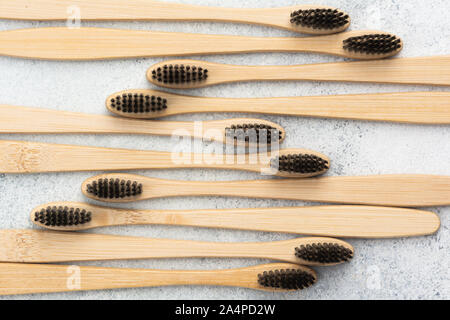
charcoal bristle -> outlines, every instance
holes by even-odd
[[[260,286],[268,288],[288,290],[299,290],[307,288],[313,285],[317,281],[314,275],[305,271],[297,269],[285,269],[283,270],[267,271],[263,273],[258,275],[258,282]]]
[[[401,48],[401,40],[394,35],[388,34],[371,34],[367,35],[359,36],[355,37],[351,37],[343,41],[343,46],[344,50],[351,52],[363,54],[375,55],[388,54],[396,51]]]
[[[226,140],[227,138],[236,142],[247,142],[259,143],[264,141],[268,144],[272,144],[272,142],[277,141],[277,142],[281,141],[283,137],[283,133],[279,130],[269,125],[259,124],[241,124],[237,125],[233,125],[225,129]],[[274,141],[271,140],[274,139]]]
[[[318,156],[311,154],[293,154],[291,155],[283,155],[272,159],[271,163],[271,167],[277,169],[281,172],[299,174],[309,174],[322,172],[329,169],[329,161]]]
[[[342,12],[336,9],[309,9],[307,10],[298,10],[291,13],[291,18],[290,22],[295,25],[313,29],[324,30],[329,30],[338,29],[344,26],[349,23],[349,16]]]
[[[298,258],[309,262],[322,263],[340,263],[350,261],[353,257],[353,251],[341,245],[334,243],[312,243],[314,244],[303,245],[297,248],[295,254]]]
[[[99,179],[87,185],[87,193],[101,199],[121,199],[125,198],[134,197],[141,195],[143,191],[143,185],[135,181],[115,179],[104,179]]]
[[[153,80],[163,84],[188,84],[200,82],[205,81],[208,77],[208,69],[196,66],[184,65],[165,65],[152,70],[152,78]]]
[[[92,213],[84,209],[76,208],[50,206],[46,208],[39,211],[35,212],[35,222],[37,222],[48,227],[65,227],[83,225],[91,222],[92,218]]]
[[[126,114],[145,114],[150,113],[161,112],[167,109],[167,100],[159,96],[149,95],[141,93],[123,93],[125,94],[118,95],[110,99],[109,104],[111,108],[121,113]]]

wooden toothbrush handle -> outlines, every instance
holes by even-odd
[[[261,243],[221,243],[194,241],[144,238],[83,233],[51,232],[28,230],[4,230],[0,235],[0,241],[4,246],[0,256],[0,262],[41,263],[74,262],[79,261],[118,260],[164,258],[255,258],[269,259],[293,263],[298,263],[295,253],[296,247],[323,239],[322,242],[331,240],[326,238],[306,238],[284,241]]]
[[[63,292],[93,290],[144,287],[158,286],[176,284],[178,279],[184,279],[182,272],[168,271],[141,270],[137,269],[120,269],[106,268],[52,265],[37,265],[0,263],[0,272],[8,277],[1,277],[0,282],[0,295],[9,295],[41,293]],[[189,274],[193,284],[197,279],[193,274]],[[186,281],[190,281],[188,277]]]
[[[210,98],[188,106],[183,112],[191,110],[195,112],[205,111],[226,112],[237,112],[258,113],[313,117],[347,119],[396,122],[424,124],[450,124],[450,92],[403,92],[401,93],[367,94],[347,95],[338,95],[303,97],[267,98],[251,99],[232,99]],[[194,98],[196,102],[204,98]]]
[[[150,224],[175,225],[260,231],[271,232],[278,232],[316,236],[355,238],[385,238],[419,236],[436,233],[440,226],[440,219],[436,214],[426,211],[398,208],[362,206],[342,206],[330,206],[240,209],[211,210],[171,211],[146,211],[110,210],[109,219],[112,225],[133,224]]]
[[[329,203],[356,204],[382,206],[405,207],[443,206],[450,205],[450,176],[418,175],[381,175],[379,176],[344,177],[324,177],[301,180],[283,179],[248,181],[214,182],[161,181],[161,187],[151,188],[149,183],[149,192],[144,192],[146,197],[151,198],[177,196],[222,196],[279,199],[310,201]]]
[[[206,63],[200,64],[210,71],[207,80],[194,86],[195,88],[233,82],[252,81],[259,81],[263,80],[270,81],[286,80],[293,81],[297,80],[316,81],[337,81],[405,84],[432,85],[450,86],[450,55],[446,56],[439,56],[412,58],[401,58],[366,61],[343,62],[288,66],[243,66]],[[186,63],[199,63],[191,60],[186,60]],[[163,85],[169,87],[171,85]]]
[[[336,63],[317,64],[277,68],[275,67],[261,67],[260,71],[261,79],[270,80],[298,80],[331,81],[368,82],[381,83],[404,84],[433,85],[450,86],[450,56],[432,56],[434,57],[403,58],[367,61],[346,62]],[[248,76],[250,81],[255,76],[251,74]]]
[[[184,285],[205,285],[228,286],[237,286],[246,288],[261,289],[257,281],[257,275],[265,271],[298,267],[287,264],[271,264],[239,269],[204,271],[181,271],[134,269],[102,268],[96,267],[51,265],[0,263],[0,285],[0,295],[11,295],[41,293],[65,292],[108,289],[131,288]]]
[[[184,156],[175,153],[124,149],[116,149],[81,146],[50,144],[16,141],[0,141],[0,173],[26,173],[59,172],[89,171],[112,170],[152,169],[185,168],[205,168],[239,170],[258,172],[269,167],[268,163],[270,159],[263,159],[258,155],[243,155],[242,163],[237,162],[241,159],[236,156],[230,156],[218,154],[187,154],[187,161]],[[256,157],[255,163],[250,162],[250,157]],[[267,164],[262,162],[267,160]]]
[[[177,20],[192,21],[202,20],[207,21],[222,21],[256,23],[272,25],[280,24],[287,27],[289,23],[289,16],[292,11],[300,9],[319,8],[326,8],[322,6],[310,6],[304,5],[292,7],[263,9],[252,9],[236,8],[204,6],[148,0],[96,0],[95,3],[89,0],[35,0],[31,2],[27,0],[18,0],[12,1],[0,0],[0,18],[5,19],[38,20],[66,20],[77,13],[71,10],[79,9],[82,20],[152,20],[173,21]],[[277,12],[284,13],[284,18],[277,16]],[[275,21],[270,22],[270,13]]]
[[[224,8],[218,8],[177,3],[142,0],[97,0],[94,2],[87,0],[47,0],[45,1],[35,0],[31,2],[26,0],[18,0],[12,1],[0,0],[0,17],[4,19],[45,20],[68,20],[75,12],[70,11],[71,8],[78,9],[83,20],[165,20],[169,21],[174,20],[215,20],[219,18],[233,21],[233,14],[238,16],[241,11],[246,12],[250,16],[250,10],[246,9]]]
[[[7,173],[26,173],[49,172],[87,171],[106,170],[109,168],[112,170],[122,170],[163,166],[166,167],[171,163],[170,153],[155,152],[147,151],[136,151],[124,149],[114,149],[90,147],[38,143],[15,141],[0,141],[1,158],[0,168],[0,172]]]
[[[191,132],[194,136],[194,124],[191,122],[148,121],[133,120],[116,117],[53,110],[15,106],[0,105],[0,133],[102,133],[117,133],[140,134],[171,135],[175,133],[179,128]]]
[[[71,28],[51,27],[49,28],[41,28],[14,30],[0,32],[0,55],[13,56],[17,57],[56,60],[92,60],[122,58],[177,56],[208,54],[238,53],[275,51],[280,52],[295,52],[314,51],[325,52],[323,42],[315,39],[301,38],[290,38],[286,37],[280,38],[234,36],[159,32],[97,28]]]

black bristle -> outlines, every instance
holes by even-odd
[[[35,222],[39,222],[39,223],[48,227],[66,227],[87,224],[92,220],[92,213],[84,209],[63,207],[62,206],[58,207],[48,207],[39,211],[35,212]]]
[[[283,135],[281,131],[271,126],[262,124],[241,124],[237,125],[233,125],[225,129],[226,138],[237,142],[247,142],[259,143],[263,141],[267,141],[267,144],[272,144],[272,139],[280,141],[282,139]]]
[[[348,24],[349,20],[349,16],[342,12],[336,9],[310,9],[306,10],[301,10],[295,11],[291,13],[291,18],[290,22],[298,26],[315,29],[320,29],[329,30],[338,29]]]
[[[110,107],[120,113],[127,114],[145,114],[150,113],[161,112],[167,109],[167,100],[161,97],[157,96],[149,95],[141,93],[127,94],[125,93],[110,99],[109,103]]]
[[[311,154],[294,154],[290,155],[283,155],[272,159],[271,163],[271,167],[277,169],[281,172],[289,173],[306,174],[318,173],[323,171],[329,169],[329,163],[327,160],[315,155]]]
[[[401,40],[394,35],[388,34],[371,34],[367,35],[359,36],[349,38],[343,41],[343,46],[344,50],[351,52],[363,54],[375,55],[380,54],[388,54],[396,51],[401,48]]]
[[[87,185],[87,193],[101,199],[121,199],[129,197],[135,197],[141,195],[143,191],[143,185],[135,181],[115,179],[104,179],[99,179]]]
[[[312,243],[314,244],[303,245],[297,248],[295,254],[297,258],[310,262],[321,263],[340,263],[350,261],[353,257],[353,251],[341,245],[334,243]]]
[[[278,270],[265,272],[258,275],[258,283],[263,287],[276,289],[293,290],[299,290],[307,288],[314,284],[317,281],[314,275],[305,271],[297,269],[286,269],[284,270]]]
[[[208,70],[201,67],[185,65],[164,65],[163,67],[159,67],[153,70],[152,71],[152,78],[153,80],[163,84],[187,84],[199,82],[206,80],[208,77]]]

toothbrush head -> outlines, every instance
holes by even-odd
[[[350,21],[350,17],[344,12],[338,9],[326,8],[313,8],[311,9],[302,9],[291,12],[290,22],[293,27],[299,31],[304,33],[319,34],[328,34],[341,32],[348,28]]]

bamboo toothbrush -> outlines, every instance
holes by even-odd
[[[353,249],[351,245],[343,241],[329,238],[303,238],[284,241],[245,243],[228,243],[157,239],[96,234],[27,230],[0,230],[0,243],[3,249],[0,253],[0,262],[42,263],[136,259],[165,258],[261,258],[305,265],[322,266],[339,264],[351,260],[353,256]]]
[[[109,111],[124,117],[143,119],[148,119],[188,113],[214,112],[263,113],[268,114],[349,119],[383,121],[429,124],[450,124],[450,92],[413,92],[397,93],[320,96],[308,97],[246,98],[235,99],[223,98],[211,98],[180,95],[159,91],[141,89],[143,90],[127,90],[116,93],[107,98],[106,105]],[[165,99],[167,108],[161,110],[144,110],[143,101],[152,99]]]
[[[52,27],[4,31],[0,32],[0,55],[28,58],[55,60],[90,60],[124,58],[177,56],[209,54],[222,54],[260,52],[314,52],[358,59],[378,59],[390,57],[398,53],[402,48],[402,41],[394,35],[377,31],[355,31],[325,36],[288,38],[254,37],[177,33],[97,28],[72,28]]]
[[[239,287],[265,291],[271,291],[278,292],[300,290],[310,287],[317,281],[317,276],[314,271],[306,267],[293,264],[269,264],[237,269],[206,271],[200,271],[129,269],[108,268],[77,266],[0,263],[0,288],[0,295],[10,295],[63,292],[110,289],[192,285],[225,286]],[[68,286],[68,280],[77,272],[83,280],[78,285]]]
[[[3,105],[0,105],[0,133],[38,133],[42,134],[59,133],[83,133],[106,134],[112,133],[127,134],[145,134],[175,136],[187,136],[207,140],[212,140],[227,143],[239,143],[256,144],[264,142],[270,145],[274,142],[281,143],[285,137],[285,130],[278,125],[268,121],[257,119],[234,119],[198,122],[144,121],[124,119],[122,118],[43,109]],[[143,102],[143,110],[148,109],[152,112],[162,112],[166,107],[165,100],[153,99],[157,105],[152,106],[152,102]]]
[[[147,74],[149,81],[159,86],[176,89],[187,89],[204,87],[226,83],[249,81],[274,81],[289,80],[328,81],[365,82],[400,84],[437,85],[450,86],[450,55],[448,56],[439,56],[412,58],[403,58],[374,61],[360,61],[287,66],[245,66],[218,64],[204,61],[188,60],[174,60],[162,62],[154,65],[150,68]]]
[[[39,206],[32,211],[30,219],[38,226],[52,230],[61,231],[78,231],[101,227],[124,225],[175,225],[260,231],[271,232],[278,232],[316,236],[362,238],[391,238],[417,236],[433,234],[440,228],[440,218],[432,212],[399,208],[356,206],[328,206],[242,209],[210,210],[137,210],[112,208],[96,206],[84,203],[68,202],[55,202]]]
[[[314,5],[302,5],[287,7],[256,9],[232,8],[191,5],[145,0],[96,0],[95,2],[88,0],[35,0],[31,2],[27,0],[16,0],[12,1],[0,0],[0,18],[5,19],[38,20],[68,20],[68,14],[67,9],[75,6],[81,12],[80,19],[85,20],[134,20],[149,21],[153,20],[168,21],[210,21],[247,23],[275,27],[292,31],[311,34],[330,34],[344,31],[350,25],[350,19],[348,15],[340,10],[329,7]]]
[[[262,152],[258,154],[200,154],[163,152],[123,149],[116,149],[66,145],[49,144],[30,142],[0,140],[0,173],[32,173],[113,170],[151,169],[199,168],[241,170],[285,177],[310,177],[325,173],[329,168],[330,162],[327,157],[317,152],[301,149],[276,150],[272,153]]]
[[[196,196],[220,196],[243,197],[311,201],[337,203],[405,207],[446,206],[450,204],[450,177],[446,176],[418,175],[390,175],[351,177],[326,177],[310,179],[281,179],[245,181],[202,182],[165,180],[127,174],[104,174],[86,180],[82,186],[82,192],[88,197],[94,200],[123,203],[165,197]]]

